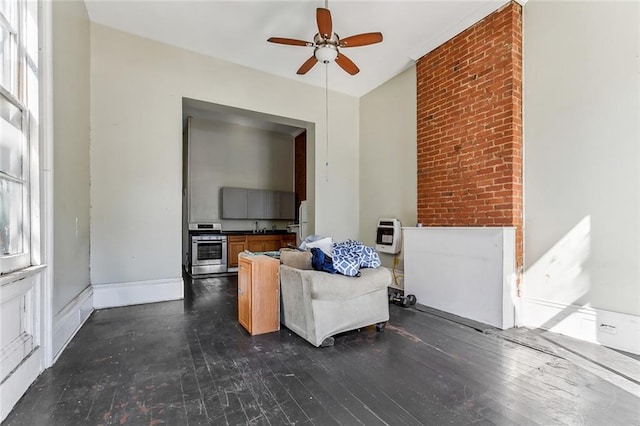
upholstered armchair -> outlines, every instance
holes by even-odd
[[[360,277],[351,277],[312,270],[303,270],[287,266],[283,264],[280,268],[281,300],[281,323],[316,347],[333,345],[334,341],[333,336],[339,333],[375,324],[379,332],[389,319],[389,301],[387,288],[392,282],[391,272],[386,268],[362,268]]]

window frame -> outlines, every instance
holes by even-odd
[[[0,178],[6,181],[19,183],[22,187],[22,230],[20,236],[22,240],[22,252],[13,254],[0,254],[0,275],[11,273],[38,264],[40,257],[38,251],[40,247],[39,236],[39,179],[38,161],[39,157],[39,138],[38,117],[33,114],[39,110],[40,96],[30,96],[32,91],[39,92],[40,79],[39,58],[32,58],[28,50],[34,46],[28,46],[30,25],[28,21],[30,10],[27,0],[14,0],[11,12],[15,17],[5,17],[0,10],[0,27],[16,37],[16,52],[11,54],[9,70],[12,74],[8,79],[9,88],[4,86],[5,82],[0,80],[0,96],[19,110],[21,115],[21,153],[22,169],[20,178],[8,173],[0,172]],[[32,16],[35,26],[36,36],[34,40],[38,41],[40,7],[36,7],[36,16]],[[31,87],[28,83],[29,70],[35,71],[35,87]],[[37,54],[38,45],[32,52]]]

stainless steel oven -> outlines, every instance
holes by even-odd
[[[220,229],[214,229],[205,227],[194,229],[190,226],[190,246],[191,274],[196,275],[216,273],[227,272],[227,236],[219,233]]]

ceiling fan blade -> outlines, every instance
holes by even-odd
[[[336,63],[344,70],[351,75],[355,75],[356,74],[360,71],[358,67],[347,57],[341,53],[339,53],[335,60]]]
[[[317,8],[316,15],[318,29],[321,36],[326,39],[330,38],[332,33],[332,22],[331,13],[329,9],[321,8]]]
[[[318,62],[315,56],[311,56],[308,60],[304,62],[297,72],[298,75],[301,75],[305,74]]]
[[[272,37],[267,40],[269,42],[288,45],[303,46],[309,46],[309,47],[313,46],[313,43],[301,40],[288,38],[276,37]]]
[[[351,36],[340,40],[339,46],[344,48],[353,47],[363,46],[378,43],[382,41],[384,36],[379,32],[373,32],[369,33],[365,33]]]

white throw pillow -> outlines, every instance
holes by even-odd
[[[323,251],[325,255],[332,256],[332,248],[333,242],[331,237],[327,237],[315,241],[306,243],[306,249],[309,250],[314,247],[318,248]]]

